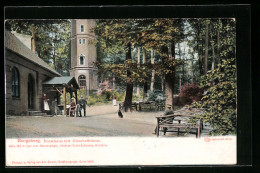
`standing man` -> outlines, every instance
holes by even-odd
[[[51,103],[51,112],[52,116],[57,115],[57,98],[55,97],[53,101]]]
[[[84,111],[84,116],[86,116],[86,109],[87,101],[84,99],[83,98],[81,95],[79,101],[80,109],[79,107],[80,117],[82,116],[81,110],[83,109]]]

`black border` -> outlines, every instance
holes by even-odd
[[[220,18],[236,18],[237,34],[237,54],[236,61],[237,59],[238,79],[237,77],[238,85],[238,120],[237,143],[237,153],[238,161],[236,166],[215,166],[220,172],[223,167],[230,170],[233,167],[250,167],[252,164],[252,110],[251,106],[252,102],[251,67],[251,55],[250,51],[251,47],[251,9],[250,5],[210,5],[188,6],[183,5],[173,6],[157,6],[153,5],[147,6],[140,5],[136,6],[119,6],[114,5],[110,6],[95,6],[77,7],[73,6],[53,7],[16,7],[8,6],[4,8],[5,19],[69,19],[92,18],[170,18]],[[167,167],[160,167],[160,169],[156,169],[156,167],[139,167],[139,169],[135,166],[131,166],[125,171],[148,170],[159,170],[167,170]],[[175,169],[182,171],[188,170],[185,168],[196,170],[195,167],[205,171],[204,166],[176,166]],[[55,168],[54,166],[53,170],[58,170],[61,168]],[[4,128],[4,123],[0,126]],[[5,165],[4,161],[1,165]],[[121,170],[125,170],[124,166]],[[9,168],[13,170],[17,168]],[[101,166],[99,170],[103,169]],[[6,158],[4,156],[0,158]],[[46,170],[44,167],[42,170]],[[81,168],[73,169],[77,170]]]

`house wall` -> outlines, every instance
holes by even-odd
[[[6,114],[13,114],[17,115],[26,114],[26,111],[28,111],[28,77],[30,73],[33,77],[34,81],[34,109],[32,110],[41,110],[42,100],[41,100],[43,93],[42,82],[52,77],[56,77],[58,75],[52,73],[36,64],[13,52],[8,49],[5,49],[5,85],[6,89],[5,94],[6,108]],[[12,68],[15,67],[18,69],[20,78],[20,97],[18,98],[13,98],[12,95]],[[52,94],[49,94],[49,97],[53,97]],[[47,96],[48,98],[48,94],[47,92]]]

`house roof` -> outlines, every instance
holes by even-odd
[[[25,45],[18,39],[15,35],[8,31],[5,31],[5,47],[16,53],[20,55],[26,59],[30,61],[51,72],[57,75],[58,76],[62,76],[58,72],[53,69],[45,62],[39,57],[35,54]]]
[[[79,86],[75,78],[70,76],[65,76],[63,77],[54,77],[49,80],[46,81],[41,84],[46,85],[61,85],[65,84],[69,86],[73,85],[74,88],[79,89]]]

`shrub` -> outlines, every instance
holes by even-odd
[[[193,103],[195,101],[200,101],[203,95],[204,90],[200,86],[195,83],[190,83],[183,85],[181,88],[181,90],[179,96],[179,104],[182,105],[189,105]]]
[[[236,71],[235,58],[230,58],[232,59],[222,60],[222,64],[216,69],[207,73],[207,75],[202,77],[201,85],[205,87],[209,87],[209,89],[205,96],[202,99],[202,101],[193,103],[195,107],[206,108],[207,111],[202,115],[203,122],[209,122],[213,128],[210,135],[223,135],[232,134],[236,133],[236,122],[237,122],[236,118],[237,114],[236,109],[236,88],[237,90],[236,81]]]
[[[114,94],[116,98],[117,101],[124,101],[125,96],[126,92],[118,93],[120,92],[115,92],[115,94]]]
[[[102,92],[100,96],[104,98],[104,100],[109,101],[111,101],[113,97],[113,93],[112,90],[108,89],[103,91]]]
[[[154,90],[156,91],[151,92],[153,91],[149,91],[148,95],[149,94],[147,101],[154,101],[158,103],[161,103],[165,101],[166,97],[164,93],[163,92],[159,90]]]
[[[87,105],[92,106],[90,105],[94,105],[97,101],[96,97],[90,96],[89,96],[87,101]]]

